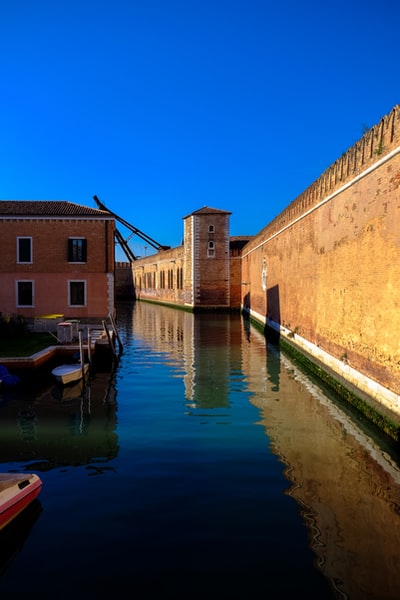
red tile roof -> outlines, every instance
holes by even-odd
[[[231,250],[232,249],[240,249],[244,247],[254,236],[231,236],[229,241]]]
[[[187,218],[189,216],[200,214],[224,214],[228,215],[233,214],[229,211],[212,208],[207,206],[204,206],[204,207],[193,212],[185,217],[183,218]]]
[[[108,212],[93,208],[84,206],[66,201],[43,201],[39,200],[35,201],[20,201],[0,200],[0,217],[5,216],[10,216],[23,217],[29,216],[36,217],[40,216],[51,217],[87,217],[112,218]]]

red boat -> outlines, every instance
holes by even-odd
[[[28,506],[38,495],[42,486],[42,480],[35,474],[13,473],[0,473],[0,531]]]

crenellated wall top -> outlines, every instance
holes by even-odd
[[[328,196],[365,171],[400,146],[400,105],[398,104],[375,125],[368,130],[363,136],[327,169],[304,191],[294,200],[272,221],[260,232],[262,237],[273,235],[311,208],[318,204]],[[260,233],[257,237],[254,243],[260,240]]]

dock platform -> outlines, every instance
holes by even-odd
[[[115,347],[117,341],[118,335],[114,326],[108,327],[103,321],[103,327],[97,325],[83,325],[79,326],[79,330],[82,334],[82,349],[90,363],[92,359],[96,361],[98,356],[100,361],[111,360],[117,355]],[[71,357],[80,352],[80,347],[78,339],[74,339],[70,342],[66,343],[56,343],[30,356],[16,357],[8,357],[0,358],[0,364],[4,365],[9,371],[35,369],[41,367],[52,360],[64,357]]]

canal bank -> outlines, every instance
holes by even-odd
[[[0,363],[11,372],[18,375],[48,368],[65,360],[72,361],[74,357],[79,355],[81,347],[77,336],[81,334],[83,357],[87,363],[94,362],[98,365],[110,364],[122,351],[123,347],[114,321],[109,325],[103,320],[103,325],[93,324],[77,325],[76,335],[69,337],[68,341],[53,336],[59,343],[51,345],[29,356],[14,356],[0,357]],[[20,342],[23,344],[23,337]]]
[[[289,331],[285,332],[285,328],[277,328],[268,323],[264,324],[257,319],[244,312],[244,317],[250,321],[254,327],[261,331],[266,337],[281,348],[283,352],[310,376],[315,378],[318,382],[336,394],[344,402],[395,442],[400,444],[400,424],[399,399],[397,395],[383,389],[380,396],[379,391],[380,386],[364,377],[359,373],[355,371],[353,376],[355,380],[353,384],[349,378],[341,376],[340,370],[345,369],[348,373],[350,369],[345,360],[335,362],[335,369],[325,362],[306,350],[305,345],[299,342],[299,336]],[[368,394],[365,390],[376,390]]]

